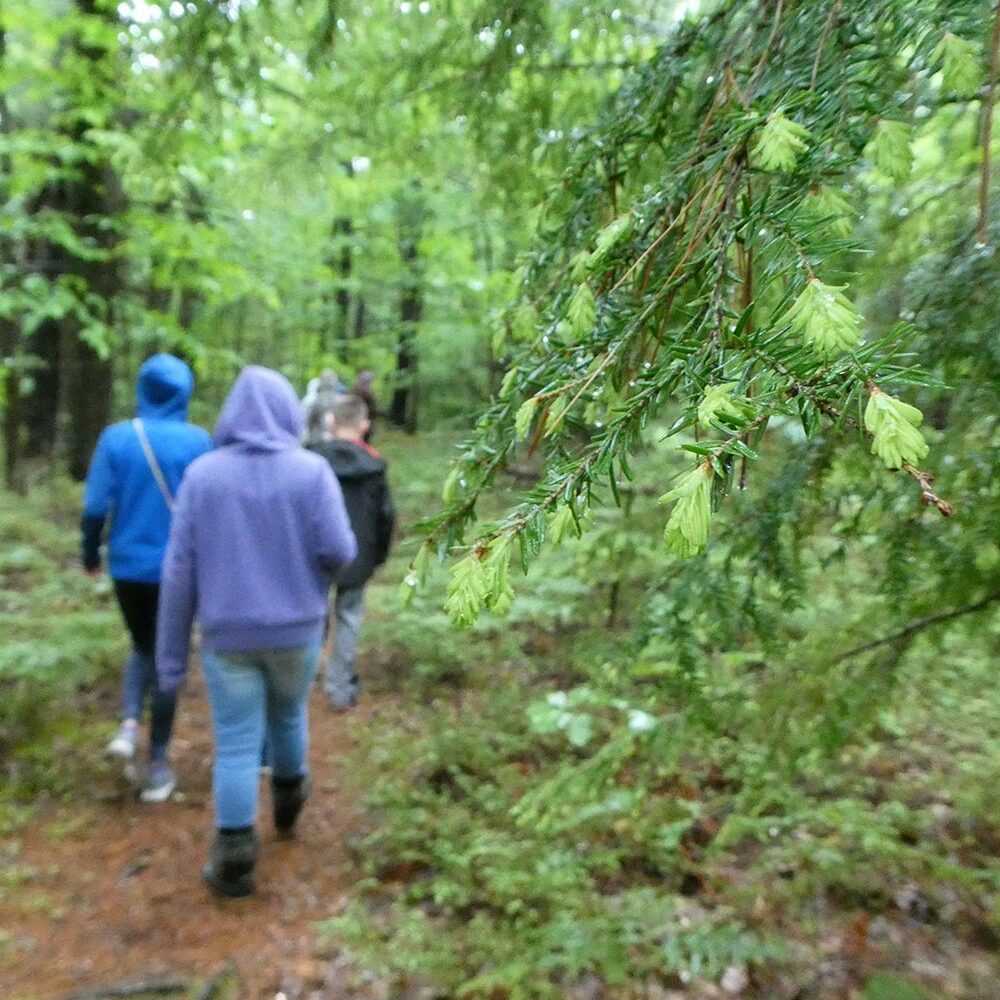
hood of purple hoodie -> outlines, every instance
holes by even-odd
[[[259,366],[248,366],[240,373],[221,410],[213,436],[217,447],[235,445],[250,451],[278,451],[299,447],[304,418],[297,395],[288,380],[278,372]]]

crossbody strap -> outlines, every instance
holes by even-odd
[[[174,499],[148,439],[146,432],[139,418],[133,418],[132,424],[136,432],[152,474],[163,496],[169,511],[173,512],[175,504]]]

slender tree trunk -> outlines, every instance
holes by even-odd
[[[352,269],[352,258],[350,244],[350,237],[354,227],[348,217],[337,217],[333,224],[333,236],[342,240],[336,260],[336,268],[339,278],[339,285],[335,294],[336,308],[336,325],[334,329],[334,344],[324,343],[324,350],[328,352],[332,351],[342,360],[345,346],[350,336],[351,295],[348,286]]]
[[[411,269],[411,275],[402,295],[400,306],[400,326],[397,348],[396,382],[390,406],[390,420],[410,433],[417,431],[417,381],[418,357],[416,345],[417,326],[422,316],[423,299],[420,287]],[[417,256],[416,244],[412,243],[404,253],[404,260],[411,265],[415,263]]]
[[[400,200],[400,255],[406,270],[400,304],[400,323],[396,353],[397,359],[395,385],[389,409],[390,421],[410,433],[415,433],[418,425],[418,398],[417,375],[418,368],[417,333],[423,310],[423,295],[418,249],[423,223],[423,200],[418,183],[414,183]]]
[[[23,492],[24,485],[20,467],[21,451],[21,415],[20,411],[22,354],[18,327],[11,319],[0,319],[0,352],[5,360],[3,371],[3,388],[4,410],[3,418],[4,480],[6,487],[17,492]],[[9,153],[5,153],[0,159],[0,196],[6,202],[13,171],[12,161]],[[0,92],[0,134],[6,139],[13,132],[6,92]],[[3,236],[0,240],[0,252],[5,260],[14,260],[17,256],[16,248],[11,240]],[[6,25],[0,20],[0,69],[6,64]]]

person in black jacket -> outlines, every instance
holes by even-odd
[[[327,459],[339,481],[358,546],[358,556],[354,562],[342,568],[334,577],[335,598],[334,603],[335,631],[332,654],[323,678],[324,688],[332,709],[343,711],[357,703],[358,680],[355,670],[358,637],[363,617],[364,587],[376,569],[388,556],[395,519],[393,502],[386,475],[386,463],[378,453],[363,440],[370,423],[366,402],[356,395],[342,395],[335,400],[331,410],[332,438],[312,445],[313,450]]]

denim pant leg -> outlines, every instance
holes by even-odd
[[[333,703],[342,707],[351,704],[357,693],[358,682],[354,667],[357,651],[358,639],[364,611],[364,587],[337,589],[334,607],[336,626],[331,657],[326,670],[324,681],[325,692]]]
[[[154,655],[133,647],[125,665],[122,696],[123,706],[123,718],[141,720],[146,699],[150,696],[151,708],[150,760],[164,760],[172,731],[177,701],[176,692],[164,692],[159,689],[156,672]]]
[[[260,758],[264,735],[267,701],[267,677],[258,652],[215,654],[202,650],[202,660],[209,696],[215,741],[215,755],[213,769],[213,796],[215,807],[216,826],[221,829],[238,829],[253,826],[255,819]]]
[[[155,661],[151,654],[141,652],[133,647],[125,663],[122,690],[122,715],[124,719],[141,720],[146,697],[150,687],[151,676],[155,679]]]
[[[125,664],[122,693],[123,718],[141,720],[147,697],[151,695],[151,713],[150,756],[153,761],[165,758],[172,730],[176,707],[176,694],[159,692],[154,655],[159,589],[159,584],[115,579],[113,583],[117,600],[132,641],[132,650]]]
[[[267,749],[275,779],[296,778],[305,775],[308,770],[308,696],[314,679],[321,646],[318,641],[306,646],[283,650],[273,650],[261,654],[266,680]]]
[[[176,711],[177,699],[176,691],[165,692],[159,688],[154,664],[151,688],[151,699],[150,760],[158,761],[166,759],[168,745],[170,740]]]

